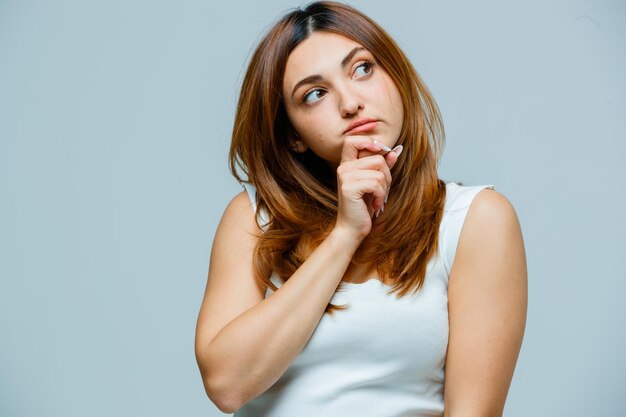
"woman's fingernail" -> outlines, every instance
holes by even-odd
[[[380,210],[382,209],[378,209],[376,213],[376,217],[377,219],[380,213]]]
[[[403,146],[401,145],[397,145],[399,146],[394,147],[391,151],[395,152],[398,157],[399,157],[403,150]]]
[[[384,212],[384,203],[383,206],[381,208],[381,212]]]
[[[374,144],[375,144],[384,150],[388,152],[392,150],[392,149],[385,145],[386,144],[381,143],[376,140],[374,140]]]
[[[389,194],[387,192],[386,198],[385,196],[384,203],[388,202],[387,201],[388,197]]]

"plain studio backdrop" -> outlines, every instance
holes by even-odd
[[[222,416],[205,395],[193,353],[195,324],[205,285],[213,236],[227,202],[243,188],[228,174],[227,157],[236,102],[243,74],[253,49],[264,31],[287,10],[305,3],[294,1],[234,2],[190,1],[0,1],[0,416]],[[350,2],[384,27],[407,54],[440,105],[447,133],[445,152],[440,167],[440,178],[469,185],[492,184],[511,201],[519,216],[525,240],[529,278],[529,310],[525,336],[504,413],[508,417],[547,416],[555,417],[626,416],[626,335],[624,331],[626,280],[626,162],[626,5],[624,1],[528,1],[505,4],[499,1],[423,1],[383,2],[371,0]]]

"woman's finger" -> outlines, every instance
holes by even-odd
[[[381,147],[375,144],[372,138],[368,136],[356,135],[354,136],[348,136],[344,142],[342,149],[341,162],[342,163],[359,159],[359,151],[368,151],[374,154],[381,152]]]

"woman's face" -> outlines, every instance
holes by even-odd
[[[303,153],[308,147],[317,155],[328,162],[330,166],[336,169],[340,163],[342,146],[346,137],[353,135],[367,135],[393,148],[399,137],[403,122],[403,105],[400,94],[392,79],[374,60],[373,55],[358,43],[348,38],[330,32],[316,31],[297,46],[288,57],[282,86],[285,108],[290,121],[299,136],[296,150]],[[348,126],[353,122],[363,118],[371,118],[379,121],[371,129],[361,132],[347,132]]]

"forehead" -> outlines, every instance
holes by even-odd
[[[313,33],[306,39],[299,44],[290,54],[287,60],[283,82],[285,88],[290,91],[292,86],[302,78],[315,74],[319,74],[324,76],[324,74],[339,70],[342,59],[354,48],[362,44],[338,34],[321,31],[318,31]]]

